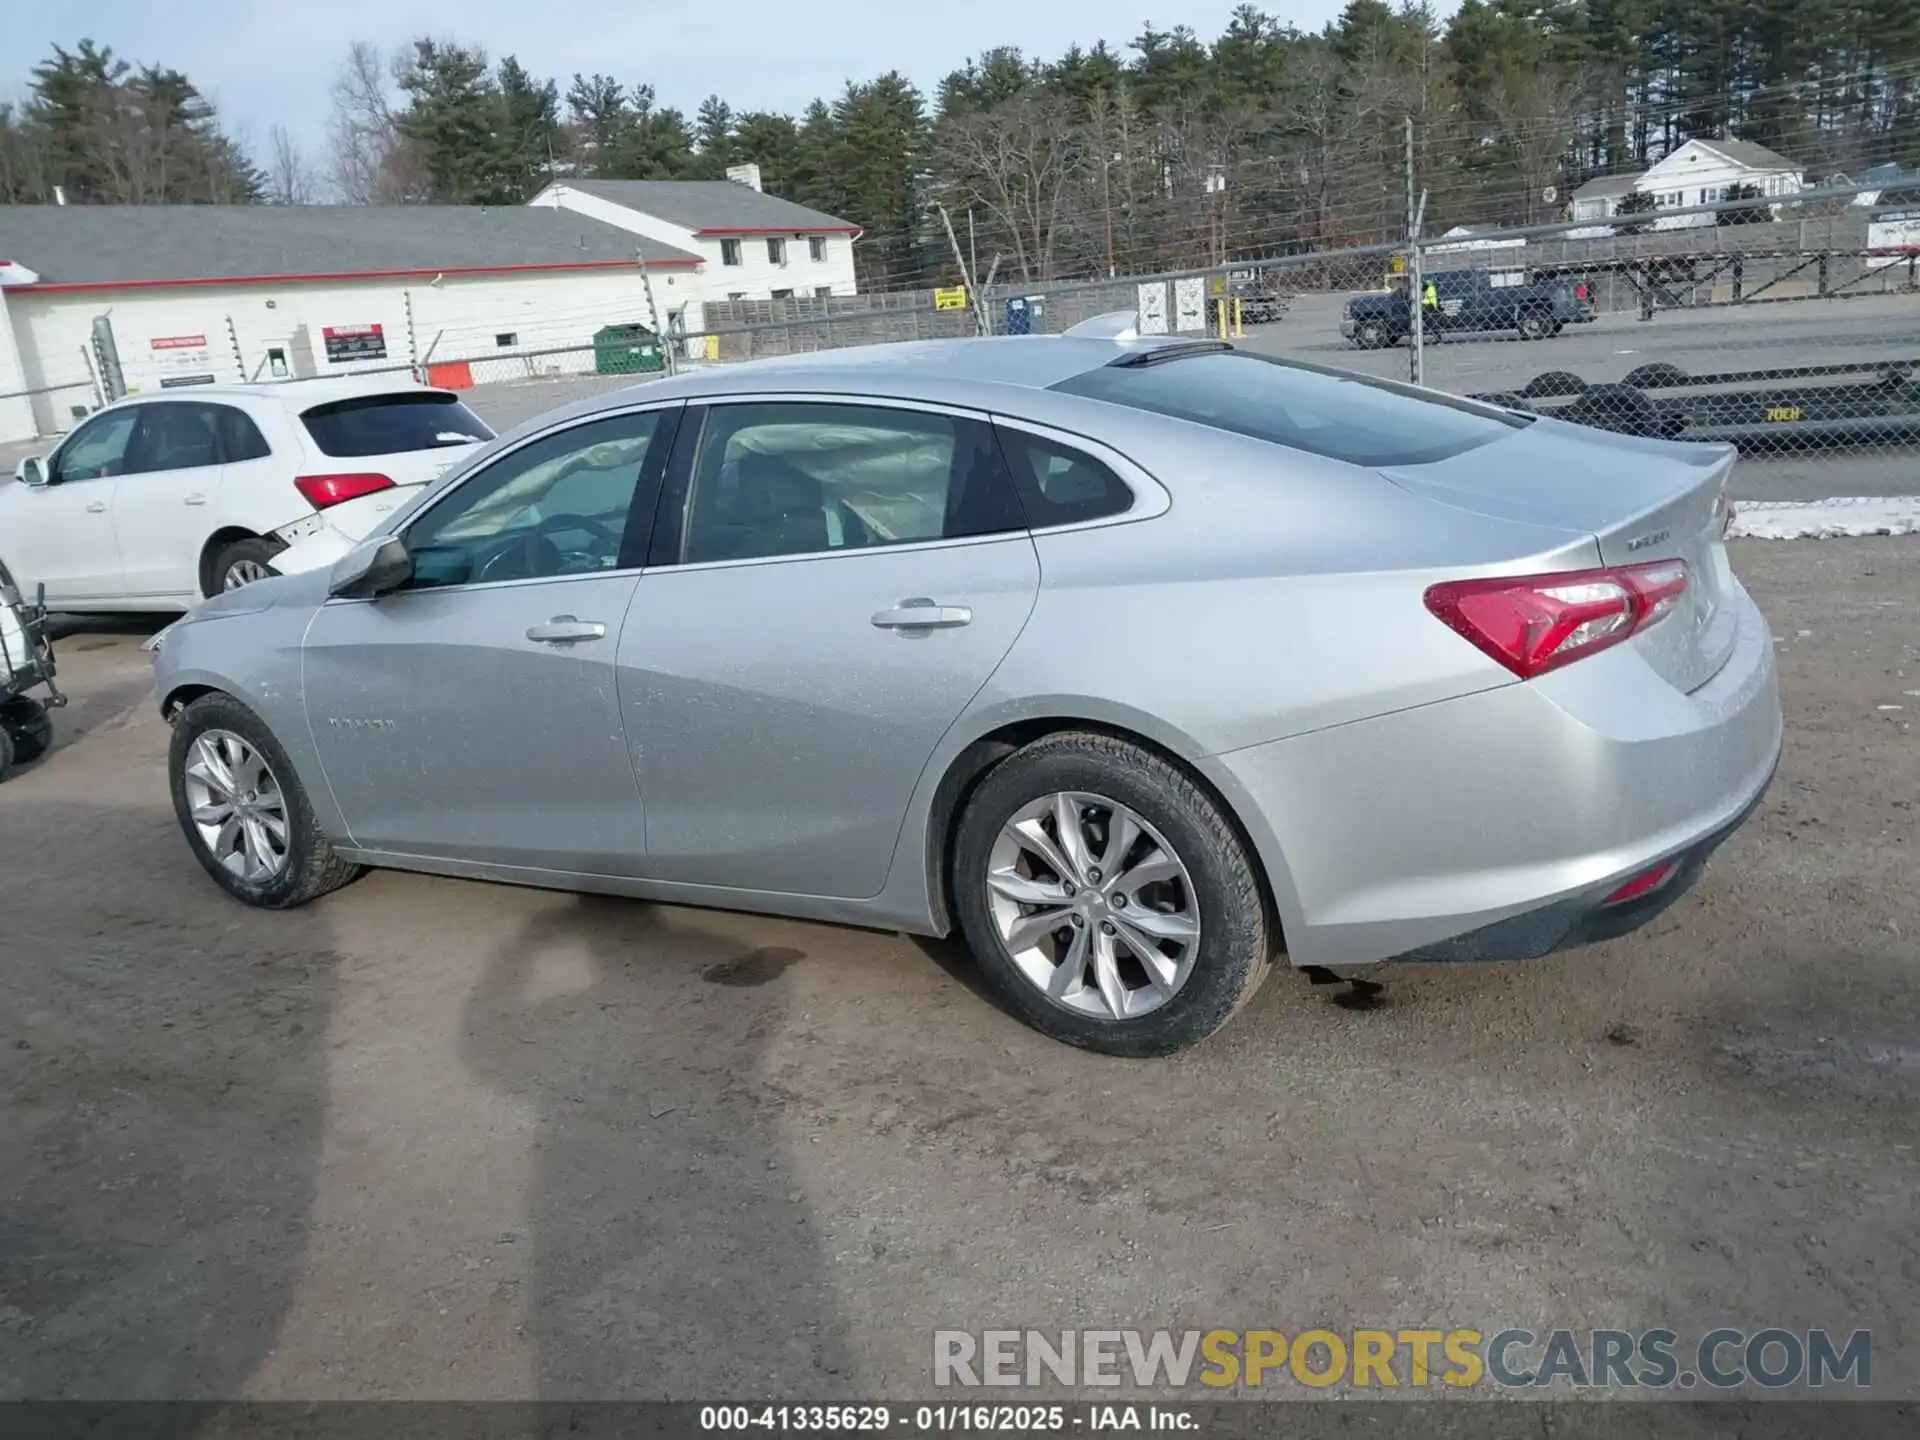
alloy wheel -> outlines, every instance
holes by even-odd
[[[272,572],[264,562],[243,559],[236,561],[228,567],[223,577],[222,589],[229,591],[268,577]]]
[[[1170,1001],[1190,976],[1199,948],[1200,920],[1194,886],[1187,867],[1164,837],[1138,813],[1108,797],[1082,792],[1059,792],[1037,798],[1017,810],[1001,828],[991,852],[984,881],[990,913],[1000,939],[1018,971],[1053,1003],[1069,1011],[1103,1020],[1130,1020],[1153,1012]]]
[[[203,844],[216,863],[241,880],[254,884],[269,881],[288,864],[289,829],[285,794],[267,762],[252,744],[232,731],[211,729],[194,738],[184,767],[183,786],[192,821]]]

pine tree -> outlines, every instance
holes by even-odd
[[[410,102],[399,120],[399,131],[427,173],[427,197],[437,204],[512,203],[514,161],[500,87],[490,72],[487,56],[478,48],[424,39],[416,41],[398,83]]]

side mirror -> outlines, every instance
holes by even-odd
[[[20,483],[35,487],[46,486],[48,479],[45,463],[40,457],[27,457],[20,460],[16,468],[15,477]]]
[[[329,577],[328,594],[341,598],[372,598],[396,589],[412,577],[413,569],[412,560],[402,537],[389,535],[366,540],[334,565]]]

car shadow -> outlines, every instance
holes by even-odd
[[[526,1208],[533,1276],[528,1308],[537,1398],[542,1400],[683,1399],[748,1396],[824,1400],[855,1391],[814,1211],[784,1151],[784,1092],[760,1072],[788,1017],[787,969],[807,958],[797,949],[750,949],[695,913],[591,896],[556,902],[501,944],[467,1007],[461,1053],[474,1074],[537,1112],[535,1178]]]

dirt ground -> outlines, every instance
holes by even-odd
[[[1639,936],[1525,966],[1389,971],[1385,1005],[1357,1011],[1284,974],[1222,1035],[1169,1062],[1121,1062],[1072,1051],[1029,1033],[973,991],[955,951],[885,934],[381,873],[296,914],[251,913],[221,896],[191,860],[165,799],[164,744],[135,630],[81,630],[60,646],[73,706],[59,716],[60,749],[0,789],[0,1397],[929,1397],[935,1328],[1668,1326],[1693,1339],[1715,1324],[1873,1330],[1875,1394],[1920,1395],[1920,999],[1920,732],[1920,540],[1740,543],[1734,556],[1780,635],[1789,738],[1774,790],[1690,897]]]

